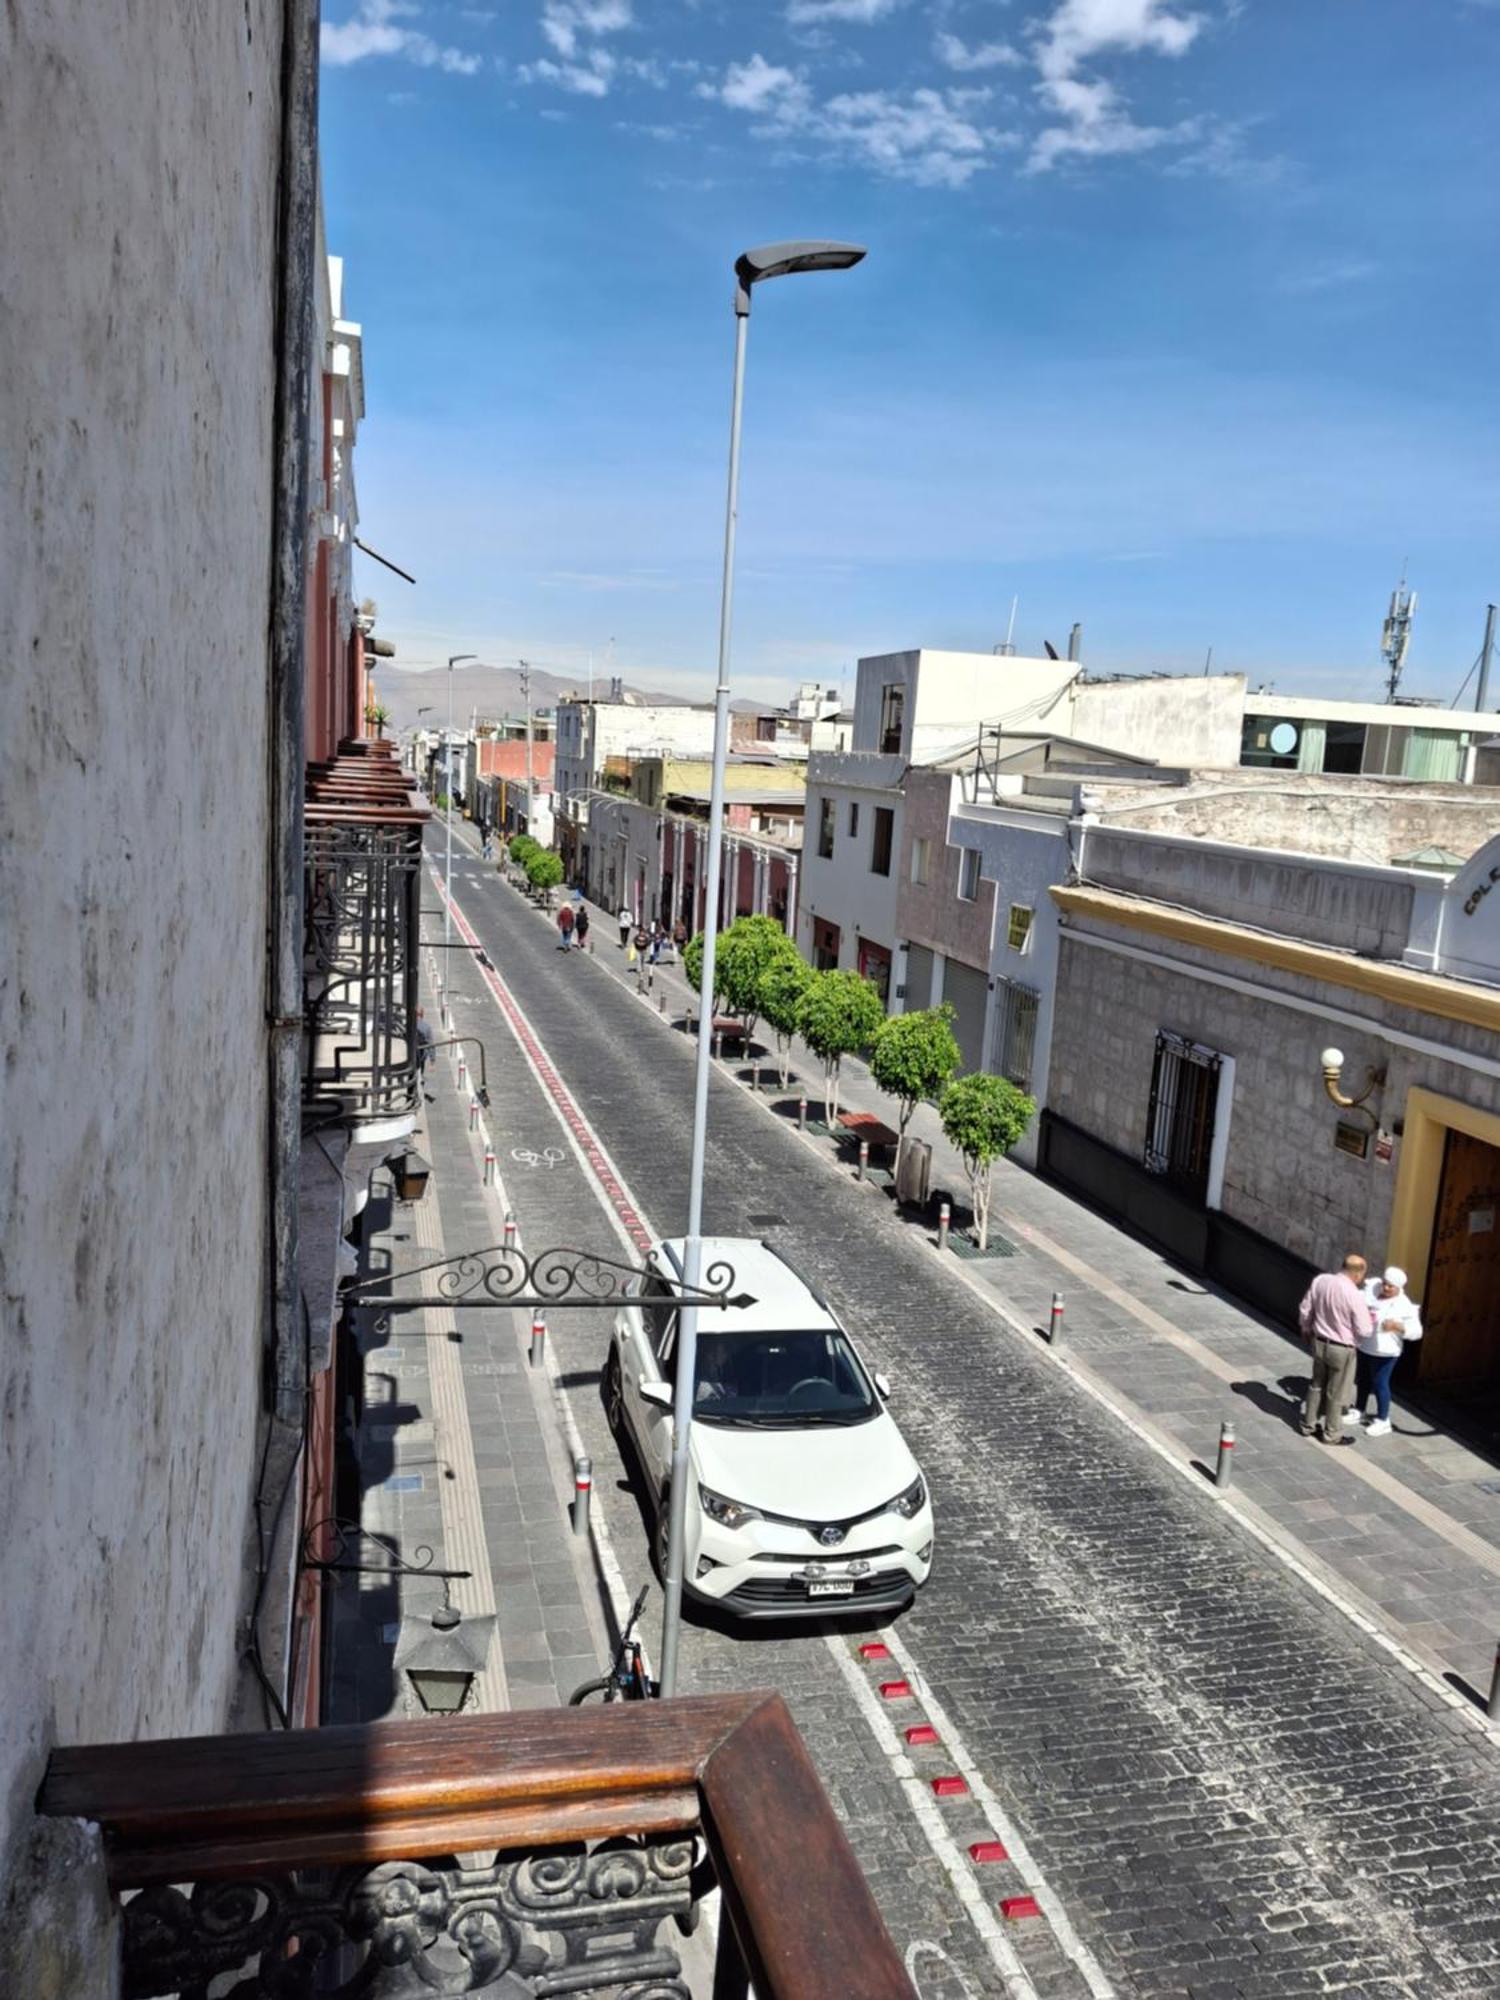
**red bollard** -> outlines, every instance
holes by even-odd
[[[513,1212],[507,1214],[505,1221],[502,1246],[504,1250],[511,1251],[516,1247],[517,1225],[515,1216]]]
[[[869,1161],[870,1148],[868,1139],[861,1139],[859,1143],[858,1158],[858,1164],[856,1172],[856,1179],[862,1181],[866,1180]]]
[[[479,1104],[477,1097],[471,1097],[469,1107],[469,1128],[471,1132],[477,1129]]]
[[[1221,1427],[1215,1478],[1216,1485],[1221,1488],[1228,1487],[1231,1481],[1235,1435],[1234,1426],[1228,1422],[1222,1422]]]
[[[461,1094],[467,1088],[467,1068],[465,1059],[460,1057],[457,1069],[456,1087]]]
[[[544,1352],[546,1329],[544,1320],[540,1312],[533,1314],[529,1351],[529,1361],[532,1366],[540,1365]]]
[[[484,1155],[483,1184],[488,1186],[494,1183],[496,1158],[493,1147],[488,1147]]]
[[[1056,1344],[1061,1337],[1064,1313],[1063,1294],[1054,1290],[1051,1303],[1047,1338],[1050,1344]]]
[[[947,1250],[951,1218],[951,1204],[947,1201],[943,1201],[940,1206],[938,1227],[937,1248],[941,1251]]]

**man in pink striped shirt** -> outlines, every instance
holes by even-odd
[[[1348,1447],[1356,1441],[1344,1433],[1343,1420],[1355,1373],[1357,1341],[1369,1334],[1371,1321],[1370,1306],[1361,1288],[1367,1270],[1366,1259],[1354,1252],[1345,1256],[1340,1272],[1315,1276],[1300,1305],[1300,1328],[1312,1351],[1312,1377],[1301,1423],[1302,1435],[1313,1437],[1320,1429],[1324,1443]]]

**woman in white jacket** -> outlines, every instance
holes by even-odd
[[[1371,1393],[1375,1397],[1376,1415],[1365,1425],[1368,1438],[1390,1434],[1390,1380],[1397,1362],[1407,1343],[1422,1339],[1422,1328],[1418,1307],[1406,1294],[1407,1273],[1392,1265],[1379,1277],[1368,1280],[1364,1288],[1371,1312],[1371,1332],[1357,1343],[1355,1401],[1344,1422],[1358,1425]]]

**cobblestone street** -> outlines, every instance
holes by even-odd
[[[930,1698],[977,1766],[967,1798],[931,1805],[929,1750],[892,1762],[866,1716],[853,1638],[691,1629],[683,1653],[692,1688],[773,1683],[788,1697],[926,1995],[1006,1990],[998,1951],[965,1912],[959,1883],[987,1916],[1010,1886],[967,1862],[988,1788],[1056,1899],[1064,1924],[1003,1931],[1038,1991],[1112,1989],[1133,1994],[1493,1993],[1500,1975],[1500,1788],[1491,1744],[1469,1719],[1306,1586],[1021,1339],[911,1235],[893,1229],[872,1194],[822,1169],[732,1083],[714,1082],[706,1214],[715,1232],[765,1234],[815,1278],[895,1385],[895,1412],[932,1481],[940,1535],[934,1579],[892,1637]],[[459,907],[651,1229],[681,1228],[688,1157],[691,1051],[597,963],[559,953],[538,915],[489,871],[468,868],[454,880]],[[480,966],[454,953],[457,1031],[485,1037],[502,1174],[529,1242],[610,1243],[610,1223]],[[605,1328],[560,1315],[554,1336],[563,1385],[595,1463],[599,1499],[630,1582],[647,1576],[643,1523],[596,1397]],[[945,1841],[966,1874],[943,1866]]]

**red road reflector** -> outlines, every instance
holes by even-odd
[[[963,1777],[956,1775],[944,1775],[931,1780],[931,1787],[934,1794],[939,1797],[949,1797],[966,1795],[968,1791],[967,1781]]]
[[[915,1747],[934,1745],[940,1741],[938,1731],[929,1722],[909,1727],[905,1732],[905,1739],[908,1745]]]
[[[1031,1895],[1021,1895],[1001,1900],[1000,1912],[1007,1921],[1017,1922],[1041,1917],[1041,1912],[1036,1898]]]
[[[888,1660],[891,1656],[888,1646],[882,1642],[867,1642],[860,1645],[859,1654],[862,1659],[869,1661],[877,1661]]]
[[[912,1698],[912,1689],[909,1681],[902,1679],[880,1683],[879,1692],[884,1699],[892,1701]]]
[[[1007,1849],[1001,1840],[983,1840],[970,1845],[968,1850],[971,1861],[979,1864],[992,1863],[1003,1863],[1009,1859]]]

